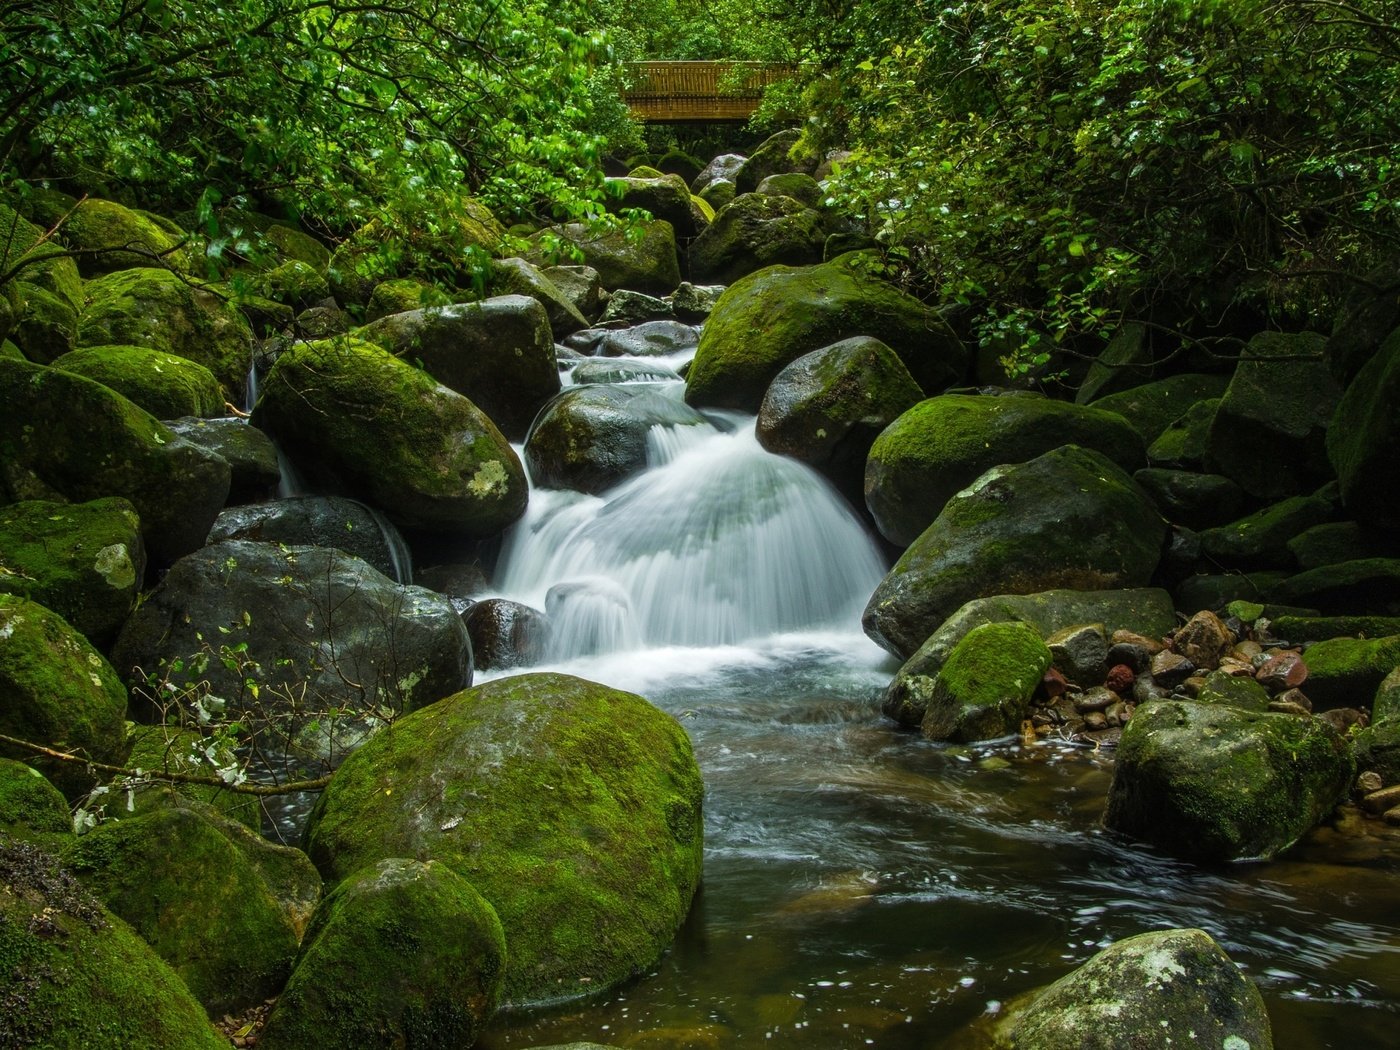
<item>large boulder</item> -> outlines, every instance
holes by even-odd
[[[253,334],[239,308],[217,292],[164,270],[135,269],[115,272],[86,284],[86,304],[79,315],[76,342],[79,347],[126,345],[139,346],[191,360],[206,367],[222,383],[226,399],[240,405],[243,401],[252,354]]]
[[[1356,770],[1349,743],[1325,719],[1243,709],[1232,705],[1160,701],[1140,706],[1123,732],[1104,818],[1106,827],[1189,859],[1212,862],[1270,859],[1285,850],[1327,815],[1344,798]]]
[[[802,266],[821,262],[827,231],[822,216],[813,208],[791,197],[747,193],[736,197],[717,212],[714,220],[690,245],[688,256],[692,279],[711,283],[728,284],[768,265]]]
[[[0,592],[25,596],[54,611],[95,644],[105,644],[127,618],[137,598],[144,575],[146,558],[138,517],[128,500],[116,497],[74,504],[37,500],[0,507]]]
[[[1331,519],[1336,509],[1334,499],[1323,493],[1307,496],[1295,496],[1270,505],[1233,522],[1204,530],[1199,535],[1202,555],[1217,569],[1244,570],[1273,567],[1291,568],[1295,560],[1287,542],[1305,530]]]
[[[640,357],[665,356],[695,349],[698,344],[699,334],[695,328],[675,320],[658,319],[644,322],[620,331],[608,332],[597,344],[596,352],[601,356],[610,357],[627,356]]]
[[[1318,610],[1325,614],[1338,615],[1352,614],[1390,616],[1400,615],[1400,557],[1372,557],[1355,559],[1335,564],[1316,567],[1300,573],[1270,588],[1267,593],[1270,601],[1280,604]]]
[[[380,513],[358,501],[340,496],[309,496],[290,497],[228,509],[220,513],[210,531],[209,544],[235,539],[339,549],[369,563],[381,574],[400,583],[411,583],[411,564],[406,544],[396,528]]]
[[[58,749],[105,764],[120,765],[128,752],[125,722],[127,706],[126,690],[110,664],[76,631],[57,614],[36,603],[17,596],[0,594],[0,709],[0,733],[52,749]],[[40,770],[71,799],[94,787],[97,778],[80,762],[69,762],[38,755],[18,745],[0,746],[0,754],[24,760]]]
[[[538,301],[523,295],[503,295],[477,302],[398,313],[381,319],[359,330],[357,336],[417,365],[447,387],[471,399],[511,440],[521,440],[540,407],[561,389],[547,310]]]
[[[1144,325],[1130,322],[1118,330],[1089,368],[1076,393],[1075,401],[1079,404],[1087,404],[1107,395],[1128,390],[1149,380],[1152,374],[1152,351],[1148,332]]]
[[[137,346],[104,346],[81,348],[62,355],[52,362],[52,366],[93,380],[115,390],[158,419],[172,419],[182,417],[215,417],[224,415],[225,403],[218,379],[204,366],[186,358]]]
[[[57,296],[75,309],[83,304],[82,280],[75,261],[64,252],[62,244],[45,237],[45,230],[24,218],[4,203],[0,203],[0,272],[13,273],[16,283],[39,288]]]
[[[1306,692],[1316,708],[1366,707],[1389,672],[1400,665],[1400,634],[1379,637],[1333,637],[1309,646],[1303,655],[1308,669]]]
[[[1207,1046],[1233,1050],[1273,1050],[1270,1022],[1260,992],[1207,933],[1196,929],[1155,930],[1114,943],[1036,996],[1010,1029],[1010,1046],[1016,1050],[1124,1050],[1136,1047]]]
[[[14,320],[10,335],[28,360],[47,364],[71,351],[75,344],[78,327],[78,309],[65,299],[47,289],[17,280],[13,285],[14,305]]]
[[[614,213],[629,209],[639,209],[650,213],[651,217],[669,222],[679,238],[693,238],[708,226],[708,221],[692,197],[686,182],[681,176],[673,174],[655,178],[624,177],[608,179],[605,186],[608,196],[606,203],[607,210]]]
[[[254,660],[259,668],[251,672],[237,661],[210,660],[201,675],[214,695],[242,709],[254,703],[245,679],[254,675],[263,704],[276,705],[278,695],[301,696],[307,717],[320,716],[324,733],[336,731],[327,712],[343,708],[348,722],[421,707],[463,688],[471,679],[470,647],[462,620],[446,597],[422,588],[399,586],[359,559],[332,549],[232,540],[210,546],[177,562],[124,626],[113,650],[113,662],[125,673],[138,666],[148,675],[191,659],[210,637]]]
[[[967,351],[938,312],[868,271],[869,256],[853,253],[819,265],[799,268],[772,266],[743,278],[725,290],[706,324],[687,378],[686,401],[697,406],[732,408],[751,413],[758,411],[765,391],[783,367],[805,354],[856,335],[876,337],[893,349],[925,393],[939,392],[962,379],[968,364]]]
[[[1339,402],[1326,439],[1328,457],[1338,476],[1344,505],[1359,521],[1387,527],[1400,527],[1400,497],[1391,478],[1395,463],[1400,460],[1400,328],[1383,343],[1379,351],[1360,369]]]
[[[201,545],[215,516],[223,505],[230,486],[230,468],[223,459],[180,438],[145,411],[104,385],[63,371],[8,359],[0,359],[0,402],[6,409],[0,416],[0,504],[28,499],[84,501],[111,496],[124,496],[138,511],[147,552],[156,563],[164,565]]]
[[[768,176],[785,172],[802,171],[810,174],[815,170],[820,158],[814,154],[795,160],[793,152],[801,138],[801,131],[797,129],[785,129],[768,137],[750,154],[733,174],[739,194],[754,192],[760,183]]]
[[[1229,384],[1229,376],[1217,374],[1183,373],[1099,397],[1090,403],[1092,407],[1121,415],[1137,430],[1146,444],[1150,445],[1174,422],[1196,403],[1221,398]]]
[[[1221,475],[1147,467],[1134,472],[1134,480],[1147,492],[1169,522],[1197,530],[1213,527],[1235,520],[1246,505],[1246,496],[1236,483]]]
[[[947,502],[939,516],[902,556],[869,600],[862,620],[867,634],[888,650],[906,659],[967,600],[999,594],[1032,593],[1058,588],[1105,590],[1136,587],[1148,583],[1159,560],[1167,526],[1151,501],[1128,475],[1099,453],[1068,444],[1022,464],[992,468]]]
[[[994,465],[1024,462],[1069,442],[1102,453],[1127,472],[1143,466],[1144,444],[1127,420],[1114,413],[1030,395],[987,396],[948,394],[925,400],[907,410],[878,436],[871,447],[864,477],[865,500],[882,535],[900,547],[912,543],[940,513],[949,499]]]
[[[1001,737],[1017,733],[1028,712],[1031,699],[1053,657],[1037,630],[1023,622],[989,623],[972,629],[954,648],[935,679],[921,726],[922,735],[927,739],[968,743]]]
[[[227,1050],[228,1042],[212,1028],[203,1009],[175,973],[126,924],[112,916],[50,856],[31,846],[0,835],[0,977],[0,999],[11,1005],[0,1019],[0,1042],[12,1047],[43,1047],[52,1050],[127,1050],[139,1046],[151,1050]]]
[[[491,419],[470,400],[434,380],[431,376],[369,342],[343,339],[300,345],[282,354],[268,376],[252,422],[272,435],[306,478],[323,487],[360,498],[382,509],[400,527],[479,538],[497,534],[523,514],[528,490],[518,457]]]
[[[744,155],[732,153],[726,153],[714,157],[706,164],[690,183],[689,187],[692,193],[699,194],[712,183],[718,180],[727,180],[732,182],[747,159]]]
[[[668,295],[680,284],[681,278],[675,231],[669,222],[656,219],[638,224],[636,236],[620,230],[599,234],[590,232],[586,225],[577,223],[565,224],[556,234],[580,251],[586,264],[598,271],[604,286],[610,290],[627,289],[660,296]]]
[[[264,432],[237,417],[208,418],[183,417],[163,420],[170,430],[190,443],[225,460],[230,465],[231,477],[228,504],[240,504],[265,499],[276,493],[281,479],[281,470],[276,446]]]
[[[573,332],[587,327],[589,322],[575,302],[575,289],[565,290],[548,275],[524,259],[514,257],[493,262],[490,286],[493,295],[524,295],[536,300],[545,310],[554,340],[560,340]]]
[[[31,204],[33,217],[47,226],[57,225],[57,239],[75,253],[78,268],[83,277],[90,278],[129,268],[187,268],[195,256],[181,246],[188,236],[171,221],[132,209],[113,201],[95,198],[74,202],[56,194],[42,196]]]
[[[43,834],[63,835],[72,831],[72,819],[66,798],[43,774],[28,764],[8,758],[0,758],[0,832],[7,830],[31,831]]]
[[[392,858],[362,867],[339,884],[318,909],[297,964],[257,1043],[265,1050],[338,1050],[348,1047],[382,1050],[411,1047],[421,1050],[458,1050],[472,1045],[498,1005],[508,952],[499,917],[472,885],[442,862]]]
[[[314,808],[306,833],[306,850],[332,884],[383,858],[404,857],[441,861],[475,886],[499,914],[509,948],[503,997],[512,1006],[598,993],[650,967],[666,948],[688,912],[701,873],[703,785],[686,734],[673,719],[635,695],[559,674],[533,674],[504,678],[447,698],[393,724],[346,760]]]

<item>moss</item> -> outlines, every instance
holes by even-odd
[[[1400,719],[1389,719],[1357,731],[1353,737],[1357,760],[1358,772],[1373,771],[1380,774],[1384,785],[1388,787],[1400,784]]]
[[[1367,530],[1354,521],[1341,521],[1321,524],[1305,529],[1287,541],[1288,550],[1293,554],[1300,568],[1305,570],[1357,560],[1390,555],[1395,549],[1393,540],[1383,532]]]
[[[1168,425],[1148,447],[1147,456],[1151,464],[1193,469],[1201,467],[1205,462],[1209,440],[1209,428],[1221,403],[1220,399],[1208,399],[1193,404],[1178,418]]]
[[[1350,614],[1392,616],[1400,612],[1400,557],[1372,557],[1321,566],[1299,573],[1274,587],[1268,592],[1271,600],[1284,604],[1317,609],[1324,613],[1336,615]]]
[[[776,264],[802,266],[821,262],[827,233],[821,214],[805,204],[788,196],[774,196],[752,193],[738,196],[716,214],[716,219],[696,237],[689,250],[690,267],[694,279],[711,283],[729,284],[764,267]]]
[[[1177,420],[1195,403],[1220,398],[1229,384],[1229,376],[1188,373],[1170,377],[1097,398],[1089,403],[1092,407],[1122,415],[1136,429],[1146,444],[1151,445],[1173,421]]]
[[[1264,508],[1229,524],[1202,531],[1200,537],[1202,554],[1222,568],[1245,570],[1272,567],[1290,568],[1294,563],[1294,557],[1288,546],[1290,540],[1304,530],[1327,521],[1335,511],[1335,501],[1318,495],[1292,497]]]
[[[187,416],[209,418],[224,415],[224,401],[219,382],[207,368],[191,360],[138,346],[90,346],[63,355],[53,362],[53,366],[99,382],[122,394],[158,419],[172,419]]]
[[[258,295],[298,310],[305,309],[330,296],[330,285],[321,271],[303,261],[293,259],[281,263],[273,268],[250,278],[248,282]]]
[[[452,303],[452,297],[437,287],[414,278],[397,278],[384,281],[376,285],[369,298],[366,310],[366,320],[371,322],[379,318],[412,310],[446,306]]]
[[[307,832],[308,852],[330,882],[384,857],[411,856],[439,859],[472,882],[501,917],[510,951],[504,995],[513,1004],[570,998],[604,989],[650,966],[669,943],[688,910],[700,877],[702,784],[687,738],[675,721],[636,696],[563,675],[533,674],[498,680],[449,697],[394,723],[347,759],[313,811]]]
[[[793,150],[798,147],[802,133],[796,129],[787,129],[778,132],[766,139],[753,151],[737,172],[735,177],[739,193],[752,193],[764,179],[771,175],[795,170],[801,166],[792,159]],[[814,170],[815,164],[805,167],[809,171]]]
[[[208,739],[195,730],[169,725],[136,725],[129,737],[131,748],[127,763],[128,767],[156,774],[173,773],[210,775],[211,765],[197,756],[210,746]],[[151,786],[137,791],[133,796],[131,813],[143,814],[172,804],[166,794],[171,793],[212,807],[224,816],[237,821],[254,831],[260,831],[262,810],[257,797],[238,794],[218,786],[197,784],[173,784],[168,786]],[[222,767],[237,762],[232,750],[226,749],[215,758]],[[124,803],[115,807],[110,814],[111,819],[125,819],[128,814]]]
[[[1400,502],[1393,485],[1382,482],[1400,455],[1400,426],[1396,420],[1396,406],[1400,401],[1400,331],[1391,334],[1358,373],[1341,398],[1326,437],[1327,455],[1340,483],[1342,497],[1350,512],[1361,521],[1391,527],[1400,526]]]
[[[613,232],[595,236],[585,224],[571,223],[555,232],[582,252],[584,262],[598,271],[605,287],[611,290],[626,289],[659,296],[669,295],[680,283],[681,276],[675,228],[668,222],[657,219],[642,223],[635,233]],[[551,263],[555,260],[541,258],[538,248],[529,256],[532,263]]]
[[[702,216],[692,207],[690,193],[686,180],[678,175],[662,175],[644,178],[634,176],[606,181],[606,208],[615,213],[630,209],[645,211],[652,217],[670,223],[678,238],[692,238],[706,226]]]
[[[39,833],[64,833],[70,831],[72,826],[67,803],[62,794],[36,769],[24,763],[0,757],[0,825],[17,826]]]
[[[146,267],[166,265],[188,265],[193,260],[176,248],[183,236],[178,228],[167,222],[162,223],[113,201],[90,198],[79,203],[59,229],[58,236],[68,247],[84,252],[78,259],[79,270],[86,279],[132,267]]]
[[[263,237],[276,248],[279,259],[285,262],[297,262],[310,267],[319,273],[324,273],[331,259],[331,251],[316,238],[298,229],[279,223],[272,223],[263,232]]]
[[[986,624],[973,629],[954,648],[936,677],[921,728],[924,738],[967,742],[1002,737],[1017,732],[1027,713],[1031,698],[1053,658],[1037,630],[1023,622]]]
[[[82,304],[82,282],[74,259],[66,257],[53,258],[63,250],[61,245],[53,240],[44,241],[44,230],[25,219],[4,204],[0,202],[0,272],[6,272],[23,261],[23,266],[17,275],[17,282],[41,288],[59,297],[74,309]]]
[[[1268,709],[1270,698],[1268,692],[1260,683],[1249,677],[1234,677],[1226,672],[1217,670],[1208,674],[1196,699],[1198,703],[1227,705],[1247,710],[1263,711]]]
[[[1294,642],[1314,642],[1346,637],[1361,638],[1380,638],[1400,634],[1400,617],[1372,616],[1353,616],[1327,617],[1286,614],[1272,618],[1272,631],[1279,637]]]
[[[20,304],[11,334],[13,339],[29,360],[45,364],[73,349],[78,323],[78,312],[68,301],[43,288],[20,281],[14,285]]]
[[[1400,665],[1400,635],[1370,639],[1338,637],[1311,645],[1304,651],[1304,661],[1308,669],[1305,691],[1317,707],[1368,707],[1381,682],[1390,671]]]

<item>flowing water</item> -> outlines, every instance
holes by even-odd
[[[1214,871],[1182,864],[1105,833],[1098,825],[1113,756],[1056,745],[956,747],[926,743],[883,720],[878,700],[896,665],[859,632],[859,611],[884,570],[875,545],[838,495],[808,468],[763,452],[744,418],[715,416],[715,426],[665,428],[654,434],[651,469],[601,497],[540,491],[507,543],[498,580],[505,596],[549,610],[557,627],[550,667],[640,693],[677,717],[690,733],[707,784],[705,882],[688,924],[654,972],[595,1001],[546,1012],[502,1015],[477,1045],[492,1050],[581,1041],[673,1050],[773,1046],[922,1048],[979,1046],[978,1026],[996,1020],[1011,999],[1056,978],[1115,940],[1154,928],[1192,926],[1207,929],[1264,990],[1280,1048],[1400,1046],[1400,839],[1323,832],[1288,861]]]

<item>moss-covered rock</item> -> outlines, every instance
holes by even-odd
[[[1355,638],[1337,637],[1311,645],[1303,652],[1308,671],[1306,691],[1316,708],[1353,707],[1365,708],[1369,705],[1381,682],[1391,670],[1400,665],[1400,635],[1375,638]]]
[[[1143,465],[1143,443],[1128,422],[1116,414],[1031,395],[987,396],[948,394],[922,401],[904,412],[877,437],[869,452],[864,481],[865,500],[882,535],[900,547],[912,543],[942,511],[948,500],[994,465],[1022,463],[1070,442],[1100,452],[1128,471]]]
[[[67,802],[62,794],[40,771],[25,763],[7,758],[0,758],[0,828],[20,828],[39,833],[60,834],[71,831],[72,825]]]
[[[1352,737],[1356,755],[1358,772],[1374,771],[1382,777],[1383,784],[1388,787],[1400,784],[1400,719],[1391,718],[1356,731]]]
[[[126,794],[129,783],[122,777],[110,784],[112,801],[104,809],[106,820],[119,820],[148,813],[156,809],[182,805],[185,799],[211,808],[260,834],[262,823],[262,807],[258,797],[234,792],[221,785],[161,780],[164,774],[210,776],[218,769],[239,767],[240,759],[232,747],[216,742],[193,728],[183,727],[173,722],[152,724],[134,724],[128,737],[130,748],[126,766],[131,769],[141,769],[152,777]]]
[[[0,1045],[58,1050],[130,1050],[133,1046],[158,1050],[226,1050],[228,1042],[211,1027],[205,1013],[182,982],[146,943],[108,912],[48,855],[0,835],[0,997],[9,1006],[0,1018]]]
[[[139,346],[90,346],[64,354],[52,362],[54,367],[91,379],[117,391],[158,419],[172,419],[185,416],[209,418],[224,415],[224,399],[218,379],[205,367],[191,360]]]
[[[392,858],[362,867],[339,884],[318,909],[293,973],[258,1041],[265,1050],[339,1050],[343,1048],[453,1050],[471,1046],[499,1003],[506,962],[506,942],[497,913],[467,881],[442,862]]]
[[[820,212],[791,197],[746,193],[736,197],[717,212],[714,220],[690,245],[688,256],[691,275],[696,280],[712,283],[728,284],[769,265],[804,266],[821,262],[827,231]]]
[[[545,310],[554,340],[561,340],[573,332],[587,327],[589,322],[576,304],[573,297],[562,289],[548,276],[532,264],[521,258],[510,258],[493,262],[490,286],[491,295],[524,295],[536,300]]]
[[[1091,402],[1092,407],[1120,414],[1134,427],[1149,446],[1176,420],[1198,402],[1222,397],[1230,381],[1228,375],[1193,373],[1184,373],[1099,397]]]
[[[1295,613],[1284,613],[1271,618],[1271,630],[1279,637],[1294,642],[1316,642],[1339,638],[1367,638],[1374,639],[1400,634],[1400,617],[1370,616],[1353,616],[1325,617],[1318,615],[1302,615]]]
[[[688,184],[698,177],[704,167],[704,163],[696,157],[679,148],[672,148],[663,153],[656,161],[654,167],[663,174],[679,176]]]
[[[82,281],[73,258],[62,255],[62,245],[53,239],[45,239],[44,230],[21,216],[6,204],[0,202],[0,272],[8,272],[19,266],[15,276],[17,282],[41,288],[59,297],[75,309],[82,304]]]
[[[0,508],[0,592],[25,596],[54,611],[96,644],[102,645],[112,637],[134,607],[144,575],[146,561],[138,517],[128,500],[116,497],[75,504],[28,500]]]
[[[788,197],[798,201],[809,208],[818,208],[822,202],[824,193],[820,185],[811,175],[804,172],[788,172],[767,176],[755,188],[754,193],[762,195]]]
[[[1400,329],[1396,330],[1357,374],[1339,402],[1326,438],[1327,454],[1340,482],[1343,501],[1349,512],[1362,522],[1391,527],[1400,526],[1400,498],[1395,491],[1396,485],[1381,480],[1389,476],[1400,457]]]
[[[224,387],[225,399],[241,405],[245,394],[253,340],[251,328],[237,306],[224,295],[163,270],[135,269],[117,272],[87,283],[86,304],[79,317],[76,344],[81,347],[124,345],[140,346],[191,360],[208,368]]]
[[[1400,615],[1400,558],[1390,557],[1360,559],[1314,568],[1292,576],[1269,589],[1267,593],[1271,601],[1281,604],[1316,609],[1328,615],[1367,615],[1390,616]]]
[[[365,315],[366,321],[372,322],[382,318],[410,311],[426,310],[449,306],[453,301],[452,297],[436,286],[412,277],[388,279],[376,284],[368,299]]]
[[[1323,493],[1309,496],[1295,496],[1269,506],[1228,524],[1200,532],[1201,552],[1217,568],[1231,570],[1250,570],[1262,568],[1292,568],[1294,557],[1288,547],[1289,541],[1302,531],[1331,519],[1336,509],[1335,502]]]
[[[1115,333],[1098,357],[1090,366],[1076,393],[1075,401],[1079,404],[1088,404],[1104,396],[1138,386],[1150,379],[1152,372],[1152,352],[1146,327],[1137,323],[1128,323]]]
[[[607,210],[614,213],[632,209],[644,210],[654,218],[670,222],[678,238],[693,238],[709,224],[693,201],[686,179],[674,174],[657,177],[639,177],[634,174],[624,178],[608,179],[606,185],[607,198],[606,203]]]
[[[752,193],[767,176],[786,172],[801,171],[809,174],[815,170],[819,159],[816,155],[795,157],[794,153],[802,137],[800,129],[787,129],[773,134],[756,147],[736,172],[734,176],[739,193]]]
[[[1155,930],[1116,942],[1039,994],[1014,1024],[1009,1039],[1014,1050],[1125,1050],[1130,1047],[1193,1045],[1219,1047],[1228,1050],[1273,1050],[1269,1019],[1260,992],[1207,933],[1196,929]]]
[[[584,224],[570,223],[553,232],[581,251],[585,263],[598,271],[604,286],[610,290],[627,289],[662,296],[669,294],[679,285],[681,278],[675,230],[667,221],[658,219],[639,224],[639,235],[630,236],[623,230],[598,235],[591,233]]]
[[[0,594],[0,711],[0,732],[47,747],[63,750],[109,764],[120,764],[127,754],[125,719],[127,704],[126,691],[108,661],[57,614],[36,603],[14,595]],[[96,778],[82,764],[39,756],[13,745],[4,745],[2,754],[32,763],[71,799],[95,785]]]
[[[547,310],[538,301],[523,295],[503,295],[476,302],[410,311],[383,318],[358,330],[357,337],[376,344],[405,361],[413,362],[450,389],[469,398],[512,440],[521,440],[541,406],[561,389]]]
[[[278,303],[300,310],[310,307],[330,296],[330,286],[322,271],[304,261],[291,259],[251,278],[250,284],[257,294]]]
[[[1389,533],[1364,527],[1353,521],[1333,521],[1306,528],[1287,541],[1287,547],[1294,557],[1299,567],[1304,570],[1356,560],[1389,556],[1397,552],[1395,538]]]
[[[14,285],[17,307],[10,336],[30,361],[46,364],[70,351],[75,344],[78,327],[78,311],[70,302],[49,290],[18,280]]]
[[[925,393],[939,392],[962,379],[968,364],[967,351],[938,312],[868,271],[869,257],[856,253],[816,266],[797,268],[774,265],[729,285],[709,318],[687,377],[686,401],[699,407],[725,407],[756,413],[770,383],[782,368],[804,354],[857,335],[876,337],[893,349]]]
[[[1252,677],[1233,676],[1227,672],[1217,670],[1208,674],[1196,697],[1196,702],[1204,704],[1220,704],[1253,711],[1267,711],[1270,700],[1269,692]]]
[[[688,910],[701,873],[703,785],[685,733],[675,721],[637,696],[560,674],[534,674],[500,679],[446,699],[393,724],[345,761],[313,811],[306,834],[307,850],[328,881],[336,882],[381,858],[409,856],[441,861],[471,882],[499,913],[510,950],[503,995],[512,1004],[565,999],[603,990],[650,966],[670,942]]]
[[[920,728],[924,738],[966,743],[1006,736],[1018,732],[1028,711],[1030,700],[1053,657],[1037,631],[1025,622],[988,623],[972,629],[953,649],[936,677]]]
[[[599,272],[591,266],[579,265],[555,265],[542,268],[539,272],[554,285],[581,314],[591,322],[600,315],[605,305],[606,296]]]
[[[1156,567],[1167,528],[1153,504],[1128,475],[1099,453],[1068,444],[1020,465],[992,468],[948,502],[930,527],[910,546],[871,596],[862,619],[867,634],[888,650],[907,659],[951,615],[968,600],[1000,594],[1031,593],[1058,588],[1109,590],[1145,585]]]
[[[208,418],[183,417],[162,421],[172,432],[198,447],[225,460],[230,465],[231,479],[227,503],[234,505],[264,500],[275,494],[281,479],[281,470],[276,447],[266,434],[237,417]]]
[[[376,345],[351,338],[300,345],[282,354],[269,374],[252,422],[272,435],[310,482],[365,499],[402,527],[485,538],[500,532],[524,512],[528,490],[520,461],[498,428],[474,403]]]
[[[124,496],[137,510],[148,555],[161,565],[201,545],[230,488],[230,466],[222,459],[176,436],[148,413],[108,387],[64,371],[18,361],[0,360],[0,403],[7,407],[0,415],[0,503],[31,499],[83,501],[112,496]]]
[[[1199,401],[1189,407],[1181,416],[1170,423],[1148,447],[1147,457],[1151,465],[1181,470],[1204,470],[1210,443],[1210,428],[1222,400],[1217,398]]]
[[[707,183],[698,193],[697,199],[709,206],[715,215],[735,199],[737,192],[736,184],[730,179],[718,178]]]
[[[1270,859],[1289,847],[1329,813],[1346,794],[1356,770],[1349,743],[1324,719],[1246,710],[1234,706],[1162,701],[1140,706],[1123,732],[1104,819],[1108,828],[1154,844],[1178,856],[1209,862]]]
[[[192,261],[190,254],[179,247],[185,235],[169,219],[162,222],[113,201],[90,198],[79,202],[66,217],[50,213],[44,216],[54,223],[63,218],[56,234],[62,243],[77,253],[78,269],[85,279],[129,268],[170,267],[187,269]]]
[[[1204,529],[1234,520],[1245,507],[1245,495],[1237,484],[1224,476],[1150,467],[1133,472],[1134,479],[1151,497],[1168,521],[1192,529]]]

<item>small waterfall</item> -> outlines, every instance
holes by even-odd
[[[378,508],[358,501],[375,522],[382,536],[396,583],[403,585],[411,585],[413,577],[411,553],[401,533]]]

